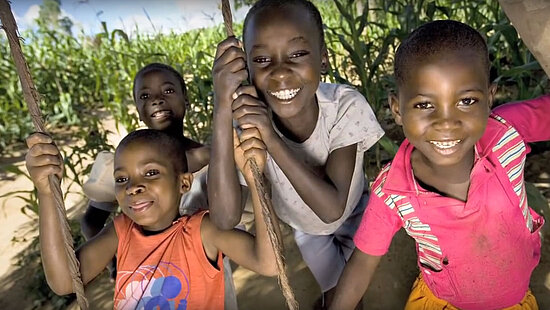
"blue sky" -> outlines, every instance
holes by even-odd
[[[154,33],[175,31],[182,32],[191,29],[212,26],[222,22],[222,17],[219,7],[220,0],[103,0],[61,0],[62,15],[67,16],[74,22],[73,33],[77,34],[83,31],[87,34],[99,33],[101,20],[107,22],[108,29],[123,29],[127,34],[135,31],[137,26],[140,32]],[[39,7],[43,0],[15,0],[10,3],[20,30],[33,28],[34,20],[38,17]],[[235,20],[243,20],[248,8],[240,8],[234,15]],[[146,12],[150,16],[151,22],[147,17]]]

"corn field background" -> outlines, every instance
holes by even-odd
[[[131,130],[139,126],[137,115],[134,111],[131,90],[133,77],[140,68],[150,62],[162,62],[173,66],[182,73],[187,84],[190,104],[185,121],[186,136],[208,144],[211,131],[212,93],[211,69],[217,43],[225,38],[223,26],[194,30],[184,33],[130,35],[119,29],[110,29],[108,24],[102,23],[103,31],[93,36],[71,33],[44,20],[37,20],[38,28],[21,33],[23,50],[38,90],[42,97],[41,106],[50,132],[56,141],[67,143],[81,142],[64,155],[66,167],[75,175],[65,182],[82,184],[90,170],[89,162],[99,151],[115,149],[107,141],[108,130],[103,128],[101,120],[111,116],[119,127]],[[372,178],[381,165],[392,157],[403,138],[399,127],[394,125],[387,104],[388,94],[394,90],[395,83],[392,74],[393,55],[400,41],[414,29],[426,22],[437,19],[454,19],[467,23],[487,37],[492,65],[491,78],[500,85],[496,104],[539,96],[550,91],[549,79],[524,44],[496,1],[438,0],[434,1],[382,0],[354,1],[344,0],[314,1],[320,10],[324,20],[326,40],[330,55],[331,71],[323,80],[353,85],[367,98],[387,134],[369,153],[365,166]],[[9,161],[25,152],[24,140],[33,130],[29,115],[11,57],[5,34],[0,32],[0,156],[2,160],[0,178],[28,174]],[[46,300],[53,299],[56,307],[63,308],[68,299],[54,298],[45,283],[30,288],[38,308]],[[12,195],[25,200],[26,207],[21,211],[35,217],[37,212],[36,193],[32,190],[7,193],[0,193],[0,197]],[[34,264],[40,274],[37,241],[20,259],[20,265]],[[544,153],[550,151],[550,144],[546,142],[533,145],[533,153]],[[532,186],[530,199],[538,199],[541,209],[546,202],[536,188]],[[77,243],[81,242],[78,224],[73,222],[73,232]],[[242,33],[242,25],[236,23],[235,34]],[[239,1],[236,5],[246,5],[251,1]]]

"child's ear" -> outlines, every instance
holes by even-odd
[[[497,89],[497,85],[498,84],[494,83],[490,85],[489,89],[488,106],[488,107],[490,111],[493,105],[495,96]]]
[[[388,96],[388,100],[392,114],[396,123],[401,126],[402,126],[402,119],[400,113],[399,101],[398,96],[394,93],[390,93]]]
[[[193,174],[188,172],[184,172],[186,173],[180,173],[179,175],[180,183],[180,193],[183,194],[184,194],[190,190],[193,180]]]

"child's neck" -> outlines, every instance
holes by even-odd
[[[288,118],[281,118],[277,115],[273,113],[273,121],[278,130],[287,138],[297,143],[301,143],[307,140],[313,132],[317,124],[319,112],[319,106],[315,97],[310,105],[306,106],[298,115]]]
[[[179,124],[174,124],[171,126],[163,130],[166,133],[174,137],[181,138],[183,137],[183,124],[180,122],[177,123]]]
[[[473,166],[475,157],[473,148],[471,154],[467,156],[457,164],[443,166],[439,165],[435,165],[425,157],[418,151],[414,150],[411,156],[411,164],[413,169],[414,177],[424,183],[436,189],[447,196],[463,201],[467,201],[468,191],[470,183],[470,176]]]
[[[172,227],[173,224],[177,222],[177,220],[182,216],[178,213],[173,220],[171,224],[167,226],[162,229],[158,230],[149,230],[146,228],[142,226],[141,225],[141,230],[143,234],[143,235],[148,236],[156,235],[161,233]]]

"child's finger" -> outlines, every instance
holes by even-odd
[[[49,143],[48,144],[44,143],[38,143],[29,148],[29,152],[30,156],[36,157],[40,156],[45,155],[59,156],[59,151],[57,147],[53,144]]]
[[[252,148],[250,149],[249,149],[244,152],[244,156],[247,160],[252,158],[256,159],[257,162],[261,160],[261,158],[265,157],[266,155],[266,151],[263,149],[256,148]]]
[[[240,113],[238,112],[239,110],[241,114],[245,114],[247,113],[246,109],[248,108],[252,108],[256,107],[265,109],[267,108],[265,104],[260,100],[247,94],[243,94],[239,96],[233,101],[233,102],[231,107],[233,111],[233,113]]]
[[[60,166],[56,165],[46,165],[44,166],[36,167],[34,168],[34,172],[33,174],[39,178],[46,178],[50,175],[57,175],[60,180],[61,180],[62,176],[62,169]]]
[[[219,43],[216,50],[215,60],[216,60],[222,55],[226,52],[225,51],[232,47],[242,50],[242,42],[235,37],[229,37]]]
[[[41,143],[48,144],[53,142],[52,138],[48,135],[43,133],[34,133],[27,137],[26,142],[29,149],[36,144]]]
[[[255,137],[246,140],[242,140],[242,141],[240,145],[241,148],[245,153],[250,150],[254,149],[261,150],[266,150],[266,147],[262,140]]]
[[[60,157],[56,155],[41,155],[39,156],[34,156],[30,161],[29,159],[29,164],[33,166],[34,167],[48,166],[49,165],[61,166],[62,162]]]
[[[240,140],[243,141],[254,138],[257,139],[262,140],[261,135],[259,131],[256,127],[251,127],[253,128],[248,128],[243,130],[240,136]]]
[[[233,140],[234,148],[237,148],[240,144],[240,139],[235,128],[233,128]]]
[[[242,85],[244,86],[240,86],[235,92],[235,96],[245,95],[244,94],[257,98],[258,98],[256,87],[255,87],[251,85]]]
[[[238,57],[231,60],[225,65],[227,69],[228,70],[232,73],[237,73],[240,71],[245,71],[246,75],[245,77],[244,75],[245,80],[248,76],[248,72],[246,70],[246,63],[245,59],[241,57]]]

